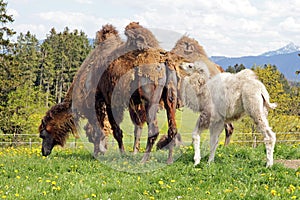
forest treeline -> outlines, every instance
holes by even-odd
[[[0,134],[33,134],[37,133],[37,128],[44,113],[53,105],[62,101],[66,92],[70,86],[74,76],[84,60],[93,48],[84,32],[76,30],[71,30],[67,27],[60,32],[53,27],[42,42],[37,39],[34,34],[29,31],[25,33],[17,33],[8,27],[14,21],[13,16],[7,14],[6,9],[7,4],[2,0],[0,0],[0,6],[1,12],[0,20],[2,25],[0,29],[0,90]],[[266,85],[271,97],[271,102],[278,102],[278,108],[270,112],[271,124],[274,123],[273,128],[276,131],[295,132],[300,130],[300,99],[299,95],[300,91],[299,83],[290,84],[281,73],[277,70],[276,66],[268,65],[263,66],[253,66],[253,69],[257,74],[260,80]],[[252,123],[245,118],[245,125],[241,127],[241,131],[248,131]],[[244,67],[236,64],[236,66],[230,66],[228,70],[235,73]],[[12,38],[18,38],[12,43]]]

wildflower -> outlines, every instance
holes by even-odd
[[[45,196],[47,193],[46,191],[43,191],[42,194],[43,195]]]
[[[187,189],[190,191],[193,189],[189,187]]]
[[[17,192],[15,195],[15,197],[19,197],[20,196]]]
[[[233,191],[230,189],[226,189],[225,188],[224,193],[229,193]]]
[[[290,194],[291,192],[293,194],[296,188],[294,188],[296,187],[291,184],[288,189],[285,190]]]
[[[16,176],[17,180],[18,179],[22,178],[20,176]]]
[[[265,190],[267,190],[269,189],[268,185],[265,185],[264,189],[265,187]]]
[[[152,196],[148,198],[151,200],[153,200],[156,199]]]
[[[156,194],[157,193],[161,192],[159,190],[155,190]]]
[[[300,177],[300,172],[298,170],[296,173],[297,178],[298,177]]]
[[[292,196],[291,199],[297,199],[297,196]]]
[[[97,195],[93,193],[90,195],[95,198],[97,197]]]
[[[56,186],[58,187],[54,186],[53,185],[52,190],[60,191],[61,190],[60,186]]]
[[[143,193],[145,195],[149,195],[148,191],[145,190]]]
[[[46,182],[49,183],[52,181],[47,179]]]
[[[140,181],[141,177],[139,175],[138,177],[138,181]]]
[[[165,184],[164,183],[161,179],[158,183],[161,185]]]
[[[4,195],[0,197],[3,199],[6,199],[7,197],[8,196]]]
[[[272,196],[276,196],[277,193],[276,190],[271,190],[271,194]]]
[[[212,194],[208,191],[206,191],[205,194],[209,195]]]
[[[169,181],[172,183],[177,182],[174,180]]]

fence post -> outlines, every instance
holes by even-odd
[[[252,148],[256,148],[257,146],[257,138],[256,138],[254,125],[253,124],[251,125],[252,133],[253,141]]]

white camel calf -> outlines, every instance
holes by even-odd
[[[267,118],[268,113],[267,109],[276,107],[276,103],[270,103],[269,99],[269,95],[264,85],[257,79],[255,74],[252,70],[246,69],[236,74],[224,73],[219,74],[210,79],[208,77],[206,65],[201,62],[197,62],[193,63],[186,63],[181,65],[181,68],[190,75],[182,79],[181,92],[181,97],[185,105],[197,112],[201,113],[199,117],[195,128],[192,134],[194,148],[195,152],[194,157],[195,165],[199,164],[201,158],[200,151],[200,133],[205,129],[209,128],[210,134],[210,151],[209,162],[213,161],[215,156],[215,152],[218,145],[218,139],[224,127],[224,123],[239,119],[242,115],[247,114],[252,118],[264,137],[264,141],[266,146],[267,162],[267,167],[273,165],[273,153],[276,140],[276,136],[269,125]]]

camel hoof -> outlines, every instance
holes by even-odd
[[[168,159],[167,162],[168,165],[173,164],[173,159]]]
[[[142,164],[146,163],[150,158],[150,155],[146,153],[143,157],[141,161]]]

